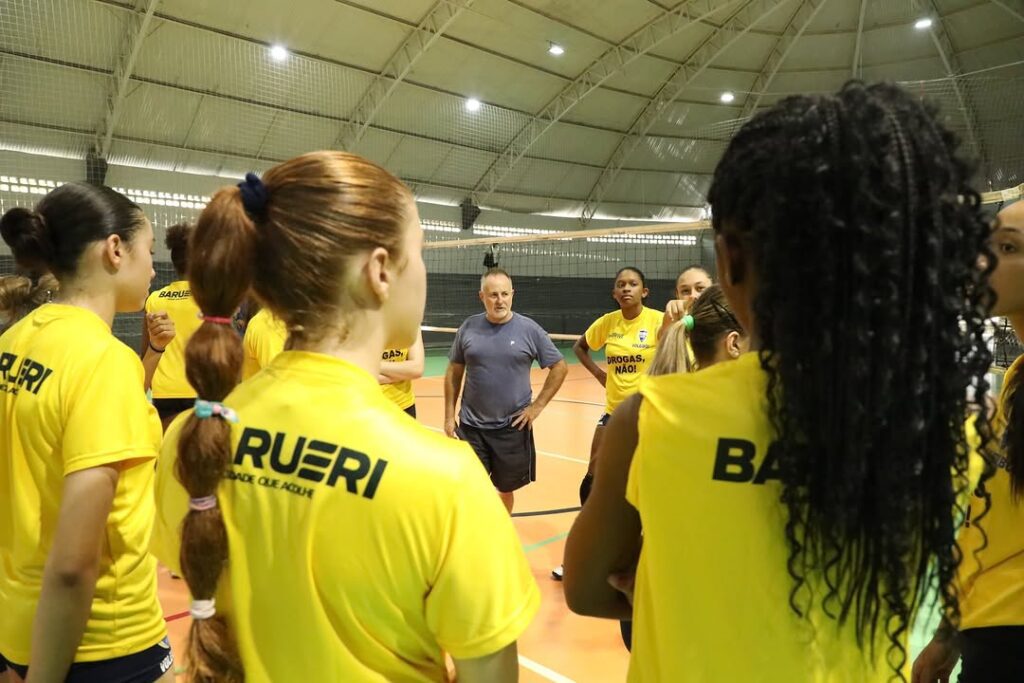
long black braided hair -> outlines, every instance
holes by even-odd
[[[992,261],[978,193],[969,186],[972,166],[957,154],[958,140],[939,120],[936,109],[893,85],[850,82],[834,96],[790,97],[750,120],[734,137],[716,170],[709,194],[715,232],[740,244],[757,276],[752,318],[760,341],[760,361],[769,378],[767,399],[781,481],[781,501],[787,512],[788,569],[794,581],[789,604],[799,615],[818,608],[843,624],[852,619],[859,645],[874,648],[882,631],[889,642],[885,658],[899,679],[908,656],[903,641],[922,598],[937,588],[945,615],[955,624],[959,614],[952,582],[960,557],[954,534],[967,481],[968,451],[964,422],[973,409],[983,448],[992,437],[985,412],[968,394],[983,398],[991,355],[982,336],[992,294],[987,283]]]

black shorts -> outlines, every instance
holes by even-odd
[[[963,683],[974,683],[1012,681],[1024,681],[1024,626],[999,626],[969,629],[960,632],[960,641],[962,657],[959,681]]]
[[[164,421],[175,417],[181,413],[192,409],[195,405],[195,399],[159,398],[153,398],[153,404],[157,411],[161,420]]]
[[[611,417],[611,413],[604,413],[599,419],[597,423],[597,427],[606,427],[609,422]]]
[[[536,453],[532,429],[528,428],[521,430],[511,426],[497,429],[482,429],[461,425],[457,429],[458,437],[471,446],[483,464],[497,490],[503,493],[512,492],[536,480]]]
[[[164,638],[161,642],[143,651],[122,657],[102,661],[73,663],[65,679],[65,683],[152,683],[158,680],[174,667],[174,660],[168,638]],[[6,660],[0,654],[0,672],[4,671],[4,664],[16,672],[23,679],[27,677],[28,665],[19,665]]]
[[[411,417],[415,419],[417,417],[416,408],[415,404],[414,404],[404,409],[404,412],[411,416]]]

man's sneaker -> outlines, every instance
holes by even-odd
[[[559,565],[559,566],[555,568],[551,571],[551,575],[554,580],[559,581],[563,581],[563,565]]]

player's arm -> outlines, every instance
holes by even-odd
[[[691,306],[692,300],[683,300],[670,300],[666,306],[665,312],[663,316],[662,324],[659,329],[657,337],[660,342],[664,335],[672,325],[680,320],[688,313]]]
[[[86,626],[99,573],[100,558],[107,522],[117,487],[119,472],[115,466],[101,466],[72,473],[65,477],[55,535],[44,569],[41,593],[35,616],[32,638],[33,647],[27,683],[57,683],[64,680],[72,663]]]
[[[424,344],[421,331],[416,341],[409,349],[407,360],[396,362],[385,361],[381,363],[380,376],[380,384],[389,384],[417,379],[423,376],[425,361],[425,355]]]
[[[516,641],[501,650],[486,656],[473,659],[454,659],[458,683],[515,683],[518,679],[519,668]]]
[[[146,333],[145,337],[147,345],[144,351],[142,360],[144,369],[144,389],[148,391],[152,385],[152,380],[167,345],[171,343],[175,335],[175,326],[169,315],[165,312],[157,312],[155,313],[146,313],[144,317],[144,323],[146,327]]]
[[[609,583],[610,576],[635,572],[640,550],[641,526],[638,511],[627,502],[625,495],[629,470],[638,440],[637,425],[640,397],[633,394],[615,410],[599,447],[593,489],[574,525],[567,540],[564,569],[564,588],[567,603],[571,610],[581,615],[623,619],[631,617],[632,609],[629,600]]]
[[[446,370],[444,385],[444,396],[445,418],[444,426],[445,432],[451,438],[455,438],[456,416],[456,406],[460,394],[465,372],[465,364],[450,361]]]
[[[586,340],[585,336],[580,336],[574,344],[573,350],[580,363],[600,382],[602,386],[606,385],[607,376],[606,371],[599,366],[593,359],[590,354],[591,350]]]

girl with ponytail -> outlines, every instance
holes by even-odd
[[[154,548],[161,560],[183,575],[193,598],[187,664],[192,683],[296,680],[435,681],[445,678],[445,652],[453,657],[460,681],[515,681],[517,674],[516,641],[538,608],[539,594],[509,519],[471,449],[410,421],[380,390],[377,381],[383,349],[411,346],[422,322],[426,282],[421,229],[412,193],[390,173],[360,157],[338,151],[302,155],[217,193],[199,218],[190,247],[189,286],[204,319],[186,348],[186,373],[198,396],[194,409],[180,416],[168,429],[157,477],[158,520]],[[289,330],[288,346],[260,372],[238,385],[243,365],[243,345],[230,326],[231,316],[249,292]]]
[[[701,372],[644,378],[639,393],[621,405],[611,420],[598,463],[593,493],[575,523],[566,547],[566,597],[571,610],[616,619],[632,614],[637,635],[628,675],[631,683],[686,680],[697,670],[705,680],[845,681],[863,683],[910,679],[908,634],[922,601],[937,593],[944,612],[956,624],[959,600],[952,583],[962,555],[956,543],[957,504],[968,487],[969,441],[963,417],[977,410],[974,425],[984,449],[993,437],[987,418],[967,388],[984,397],[991,356],[984,335],[989,306],[990,230],[971,182],[972,169],[934,107],[896,86],[850,82],[833,95],[787,97],[745,123],[729,143],[709,188],[719,284],[754,351]],[[608,576],[639,563],[633,607],[608,584]],[[722,604],[742,606],[721,620]]]

